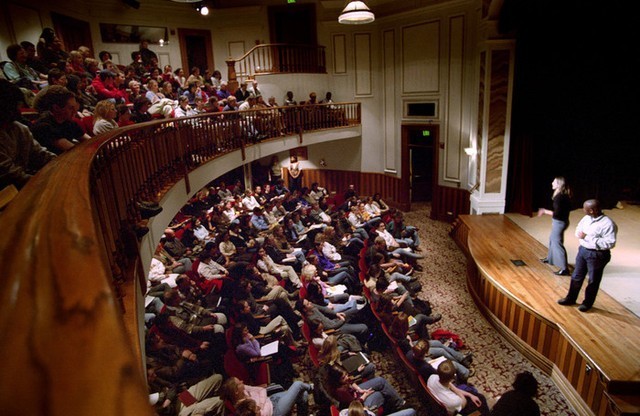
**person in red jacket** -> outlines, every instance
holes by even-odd
[[[123,90],[119,90],[115,85],[115,75],[113,72],[106,70],[102,70],[97,77],[95,77],[92,83],[93,88],[95,89],[98,100],[113,99],[118,103],[125,102],[126,100],[126,92]]]

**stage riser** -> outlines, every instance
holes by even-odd
[[[560,330],[558,326],[537,314],[497,286],[479,269],[470,253],[468,245],[469,230],[466,224],[459,220],[454,223],[451,235],[468,259],[467,272],[467,283],[471,294],[480,311],[495,328],[502,335],[517,349],[537,366],[551,377],[579,414],[603,416],[616,416],[622,414],[607,396],[607,380],[598,369]]]

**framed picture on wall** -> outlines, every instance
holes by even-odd
[[[288,152],[290,153],[290,157],[292,156],[296,156],[298,161],[308,160],[308,158],[307,147],[299,147],[297,148],[292,149]]]
[[[166,27],[157,27],[130,25],[116,24],[100,23],[100,28],[101,38],[103,43],[139,43],[143,40],[148,40],[150,44],[159,44],[159,39],[168,40],[168,31]]]

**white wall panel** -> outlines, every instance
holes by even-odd
[[[440,22],[438,21],[424,23],[403,27],[402,31],[402,82],[404,94],[417,93],[431,93],[439,91],[439,83],[440,59],[439,54],[440,46]]]

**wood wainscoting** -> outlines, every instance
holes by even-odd
[[[559,306],[555,301],[566,294],[570,280],[552,274],[550,269],[538,260],[546,254],[546,248],[503,215],[486,215],[480,216],[462,215],[456,220],[451,235],[468,258],[467,279],[469,291],[480,311],[502,336],[543,371],[549,375],[580,415],[615,416],[640,414],[640,346],[637,342],[640,337],[640,319],[601,290],[594,308],[590,313],[580,313],[576,307]]]
[[[449,222],[453,222],[459,215],[470,214],[470,193],[465,189],[447,187],[439,186],[435,186],[431,209],[431,219]]]
[[[403,209],[400,205],[400,178],[382,173],[378,173],[338,170],[316,169],[305,169],[302,173],[302,185],[310,188],[312,183],[317,182],[320,186],[325,188],[330,192],[335,191],[337,195],[342,195],[350,184],[353,184],[359,195],[368,196],[372,196],[374,193],[379,192],[383,200],[392,206]]]

